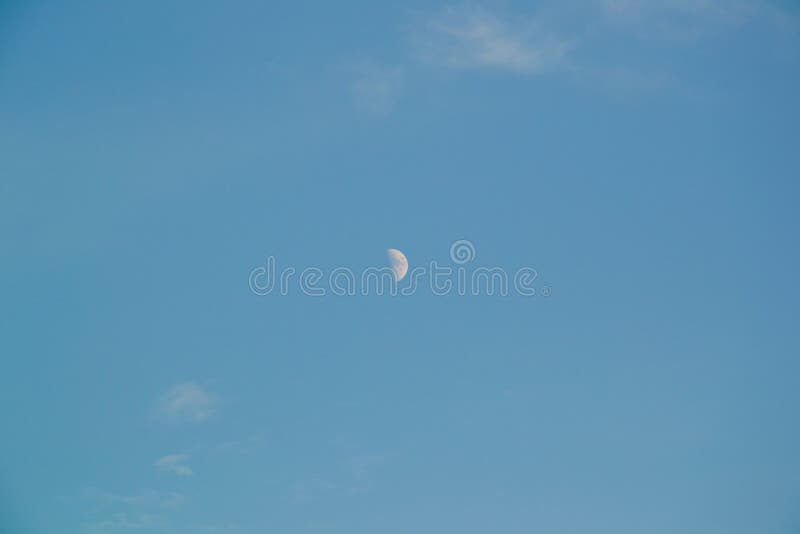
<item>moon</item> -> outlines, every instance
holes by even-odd
[[[387,254],[390,261],[390,265],[396,281],[398,282],[404,278],[408,270],[408,261],[405,255],[399,250],[391,248],[387,250]]]

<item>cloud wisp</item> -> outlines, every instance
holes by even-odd
[[[234,522],[216,524],[192,521],[190,516],[185,513],[188,499],[180,493],[149,490],[131,494],[119,494],[91,487],[82,490],[79,495],[67,499],[79,510],[85,506],[83,523],[80,532],[88,534],[112,534],[126,532],[148,532],[223,533],[241,532],[240,526]]]
[[[373,61],[364,61],[352,67],[353,77],[349,87],[349,91],[356,108],[374,115],[386,115],[394,109],[402,95],[405,73],[403,67],[382,65]]]
[[[190,457],[185,454],[172,454],[160,458],[153,464],[161,471],[172,473],[179,476],[184,477],[193,476],[193,470],[186,463]]]
[[[619,54],[617,42],[626,41],[628,49],[654,43],[682,47],[691,46],[704,39],[737,30],[749,25],[760,25],[781,30],[784,36],[800,33],[800,18],[796,12],[775,2],[756,0],[589,0],[575,4],[553,0],[544,0],[537,4],[536,12],[514,12],[496,9],[476,3],[455,4],[438,10],[426,10],[417,14],[406,33],[412,56],[387,63],[379,59],[352,64],[346,87],[355,109],[377,117],[384,117],[396,110],[398,102],[421,85],[419,64],[425,64],[444,71],[501,72],[530,77],[555,73],[566,73],[573,80],[606,90],[625,92],[653,93],[682,87],[679,74],[669,65],[647,64],[638,66],[634,55]]]
[[[526,74],[534,74],[555,68],[563,62],[571,46],[570,41],[547,30],[537,19],[507,19],[475,6],[449,7],[427,19],[412,36],[421,58],[431,63],[455,69],[491,69]]]
[[[182,422],[195,423],[203,422],[215,416],[218,410],[218,403],[216,397],[194,382],[187,382],[174,385],[159,398],[156,404],[156,415],[162,422],[178,423]]]

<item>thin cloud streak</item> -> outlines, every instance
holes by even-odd
[[[184,477],[193,475],[193,470],[185,463],[189,458],[189,456],[185,454],[174,454],[172,455],[168,455],[158,459],[154,464],[159,470],[172,473]]]
[[[494,69],[526,74],[534,74],[557,67],[562,63],[572,45],[570,41],[548,30],[539,22],[533,19],[522,21],[506,19],[475,6],[448,7],[426,21],[412,37],[421,57],[426,61],[455,69]]]
[[[156,416],[164,422],[182,422],[197,423],[205,421],[215,416],[218,410],[216,397],[194,382],[187,382],[174,385],[158,399],[156,406]]]
[[[395,107],[402,96],[405,75],[404,68],[396,66],[386,66],[373,61],[364,61],[353,67],[353,78],[349,87],[351,97],[356,108],[371,114],[381,116],[389,114]]]

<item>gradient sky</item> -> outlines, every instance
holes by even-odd
[[[20,1],[0,2],[0,533],[460,534],[790,534],[800,532],[800,383],[798,203],[800,168],[800,11],[796,3],[741,0],[608,0],[474,3],[370,2]],[[248,274],[272,255],[282,267],[384,266],[387,247],[405,251],[411,267],[449,260],[449,245],[460,238],[475,243],[475,266],[535,267],[550,297],[432,295],[311,298],[302,294],[256,296],[248,288]]]

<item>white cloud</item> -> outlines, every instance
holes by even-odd
[[[386,115],[392,111],[401,97],[404,80],[404,69],[400,67],[385,66],[371,61],[365,61],[353,67],[353,79],[349,87],[350,94],[356,107],[371,114],[380,115]]]
[[[558,66],[564,59],[571,45],[569,41],[547,30],[537,20],[506,19],[475,6],[448,7],[424,23],[422,28],[413,36],[423,58],[434,63],[457,69],[494,69],[525,73],[537,73]]]
[[[159,469],[163,471],[170,472],[179,476],[191,476],[193,473],[192,469],[185,463],[189,458],[189,456],[185,454],[174,454],[172,455],[168,455],[158,459],[154,465]]]
[[[192,382],[187,382],[174,385],[158,400],[156,408],[157,415],[161,420],[169,422],[187,422],[196,423],[204,421],[215,415],[217,411],[217,401],[215,397],[200,386]]]
[[[690,46],[707,37],[735,31],[751,24],[784,30],[783,36],[795,36],[800,29],[800,12],[768,0],[588,0],[573,3],[560,0],[538,1],[535,14],[502,12],[475,4],[461,4],[419,14],[409,30],[410,43],[414,46],[415,60],[392,66],[376,61],[366,61],[350,68],[351,77],[347,87],[356,108],[377,115],[385,115],[393,111],[407,86],[416,87],[423,85],[417,79],[424,75],[416,64],[420,60],[431,65],[455,70],[502,71],[526,75],[542,74],[555,71],[565,73],[579,83],[613,92],[654,94],[662,91],[685,90],[688,86],[669,62],[659,64],[662,54],[642,58],[642,54],[623,54],[620,50],[634,48],[646,42]]]

